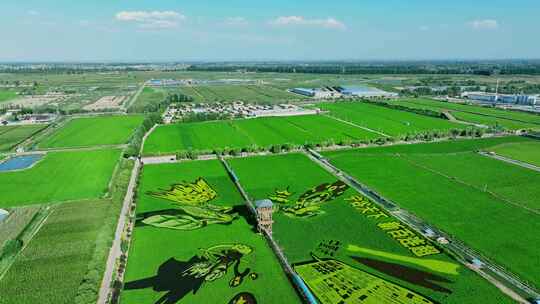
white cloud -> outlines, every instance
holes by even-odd
[[[145,29],[164,29],[177,27],[181,21],[185,20],[187,18],[185,16],[177,12],[173,11],[121,11],[115,15],[117,20],[124,22],[130,22],[138,24],[139,27]]]
[[[498,28],[499,26],[497,20],[491,19],[485,19],[481,20],[475,20],[468,23],[473,29],[480,30],[493,30]]]
[[[426,31],[430,30],[430,27],[428,26],[420,26],[419,30],[420,29],[422,31]]]
[[[249,25],[249,21],[243,17],[228,17],[230,18],[226,18],[224,22],[225,25],[234,26],[245,26]]]
[[[270,24],[276,26],[310,26],[344,30],[346,29],[346,25],[342,22],[333,18],[319,19],[308,19],[301,16],[282,16],[270,21]]]
[[[27,14],[33,16],[37,16],[41,14],[37,11],[35,10],[34,10],[29,10],[27,13]]]

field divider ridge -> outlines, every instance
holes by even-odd
[[[304,282],[300,277],[293,269],[285,255],[271,235],[264,229],[262,233],[276,256],[287,276],[297,291],[307,303],[314,304],[319,304],[315,297],[311,292]],[[223,157],[219,156],[219,159],[225,168],[229,176],[237,188],[243,198],[246,205],[254,217],[256,217],[256,212],[251,199],[241,184],[239,179],[234,171]]]
[[[400,157],[406,161],[413,166],[432,173],[440,176],[445,178],[449,180],[460,184],[464,186],[472,188],[478,191],[486,193],[490,195],[494,198],[500,200],[513,206],[527,211],[535,214],[540,216],[540,211],[527,207],[515,202],[509,200],[487,189],[487,187],[483,189],[479,187],[468,183],[456,177],[450,176],[427,166],[419,163],[402,154],[397,157]]]
[[[540,292],[519,279],[519,278],[501,266],[492,262],[486,257],[472,249],[459,240],[456,239],[449,234],[428,223],[409,212],[401,208],[396,204],[380,195],[330,163],[326,158],[312,149],[306,148],[305,155],[328,172],[347,184],[360,193],[366,196],[393,216],[407,225],[413,230],[429,239],[433,239],[425,233],[423,228],[428,227],[435,232],[436,237],[443,237],[450,241],[444,248],[447,252],[456,258],[456,260],[478,274],[505,294],[514,300],[520,303],[531,303],[521,295],[524,294],[531,298],[540,298]],[[485,264],[481,267],[473,266],[471,261],[476,260],[480,260]],[[520,293],[514,291],[519,289]],[[497,275],[496,279],[493,275]],[[508,287],[509,284],[512,288]]]
[[[364,130],[370,132],[375,133],[382,136],[389,138],[392,136],[386,134],[369,128],[356,124],[352,122],[347,121],[328,114],[324,114],[324,116],[328,117],[337,121],[348,124],[353,126]]]
[[[540,167],[537,166],[529,163],[517,160],[503,156],[493,153],[481,151],[477,152],[483,156],[489,157],[498,160],[515,165],[528,169],[540,172]]]
[[[49,217],[55,210],[55,208],[50,206],[44,206],[41,210],[36,213],[33,218],[26,226],[23,230],[17,237],[17,240],[28,233],[30,236],[24,238],[29,238],[23,242],[23,245],[13,257],[11,257],[11,260],[8,265],[6,265],[4,269],[0,269],[0,280],[2,280],[16,260],[19,255],[23,252],[43,226]],[[2,253],[0,250],[0,255]],[[30,231],[27,230],[30,229]]]

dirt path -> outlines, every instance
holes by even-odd
[[[369,128],[355,124],[356,123],[349,122],[333,116],[329,115],[323,115],[325,116],[338,121],[351,125],[364,130],[367,131],[378,134],[385,137],[392,137],[386,134]]]
[[[143,83],[138,90],[132,97],[128,102],[124,103],[123,107],[126,112],[135,102],[139,97],[143,90],[144,90],[145,86]]]
[[[509,163],[515,165],[522,167],[539,172],[540,172],[540,167],[524,162],[516,160],[499,155],[485,152],[479,152],[481,155],[495,159]]]

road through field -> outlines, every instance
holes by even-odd
[[[126,112],[128,108],[132,106],[139,97],[143,90],[144,90],[145,86],[146,85],[142,84],[135,94],[132,97],[129,101],[125,103],[124,107],[123,105],[124,110],[126,110]]]
[[[479,152],[481,155],[492,158],[502,161],[519,166],[532,170],[539,172],[540,172],[540,167],[524,162],[505,157],[500,155],[483,152]]]
[[[381,135],[385,137],[392,137],[386,134],[369,128],[362,126],[356,124],[345,120],[340,119],[334,116],[328,115],[324,115],[335,120],[351,125],[362,129],[367,131],[375,133]]]
[[[131,176],[126,195],[124,199],[122,209],[119,217],[114,239],[107,261],[106,267],[100,289],[97,304],[107,304],[111,293],[111,286],[112,284],[114,271],[117,259],[119,259],[122,253],[121,248],[122,233],[123,233],[130,210],[130,206],[133,201],[134,196],[137,184],[141,163],[137,160],[132,171]]]

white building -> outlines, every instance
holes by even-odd
[[[501,94],[478,92],[465,92],[461,94],[461,98],[466,98],[472,100],[494,103],[520,104],[525,105],[534,105],[538,104],[540,99],[538,96],[526,95],[517,95]]]
[[[294,88],[290,90],[290,92],[306,96],[311,97],[318,99],[335,98],[343,97],[342,96],[342,94],[336,91],[329,90],[325,89],[320,89],[298,88]]]

